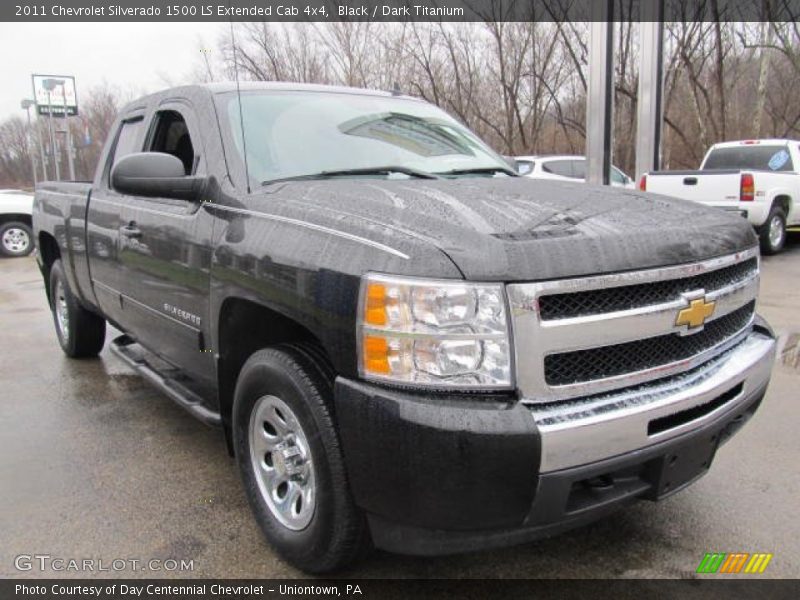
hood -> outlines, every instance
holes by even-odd
[[[252,209],[273,212],[346,231],[389,244],[404,239],[433,244],[448,256],[468,280],[528,281],[583,276],[680,264],[719,256],[750,248],[757,243],[752,227],[741,217],[691,202],[631,190],[575,183],[519,178],[466,177],[452,180],[405,180],[345,179],[285,182],[267,187],[253,199]]]

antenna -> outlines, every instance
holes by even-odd
[[[230,26],[234,64],[234,68],[237,96],[239,113],[239,117],[242,139],[243,155],[246,179],[247,194],[251,193],[248,164],[246,140],[244,127],[240,85],[238,70],[238,62],[236,54],[236,44],[232,17],[230,21]]]

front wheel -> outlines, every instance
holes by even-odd
[[[19,257],[28,255],[32,252],[34,247],[32,230],[28,225],[22,222],[9,222],[0,226],[0,251],[5,255],[11,257]]]
[[[776,206],[772,208],[766,221],[759,231],[759,236],[763,253],[769,255],[777,254],[783,249],[786,239],[786,215],[780,207]]]
[[[331,381],[315,352],[300,346],[286,345],[257,351],[245,363],[237,380],[232,421],[235,454],[247,496],[256,519],[266,538],[279,554],[293,565],[308,573],[324,573],[343,567],[354,559],[365,545],[366,527],[363,515],[355,505],[350,494],[342,455],[331,412],[332,390]]]
[[[104,344],[106,329],[106,322],[102,317],[82,307],[71,291],[60,258],[54,262],[50,270],[50,303],[58,339],[64,353],[73,358],[95,357],[102,349]]]

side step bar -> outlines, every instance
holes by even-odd
[[[180,406],[197,418],[208,425],[221,426],[221,415],[210,410],[202,404],[202,398],[174,378],[165,373],[161,373],[147,362],[145,349],[136,350],[132,347],[139,344],[128,335],[123,334],[112,341],[110,348],[113,354],[117,356]]]

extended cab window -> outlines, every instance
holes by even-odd
[[[793,171],[794,169],[788,147],[784,145],[765,145],[750,144],[737,147],[725,147],[712,150],[707,158],[703,167],[706,170],[735,169],[747,169],[771,171]]]
[[[151,152],[160,152],[170,154],[178,158],[183,163],[185,175],[191,175],[194,170],[195,155],[194,148],[188,128],[182,115],[176,111],[168,110],[157,113],[153,131],[148,149]]]

